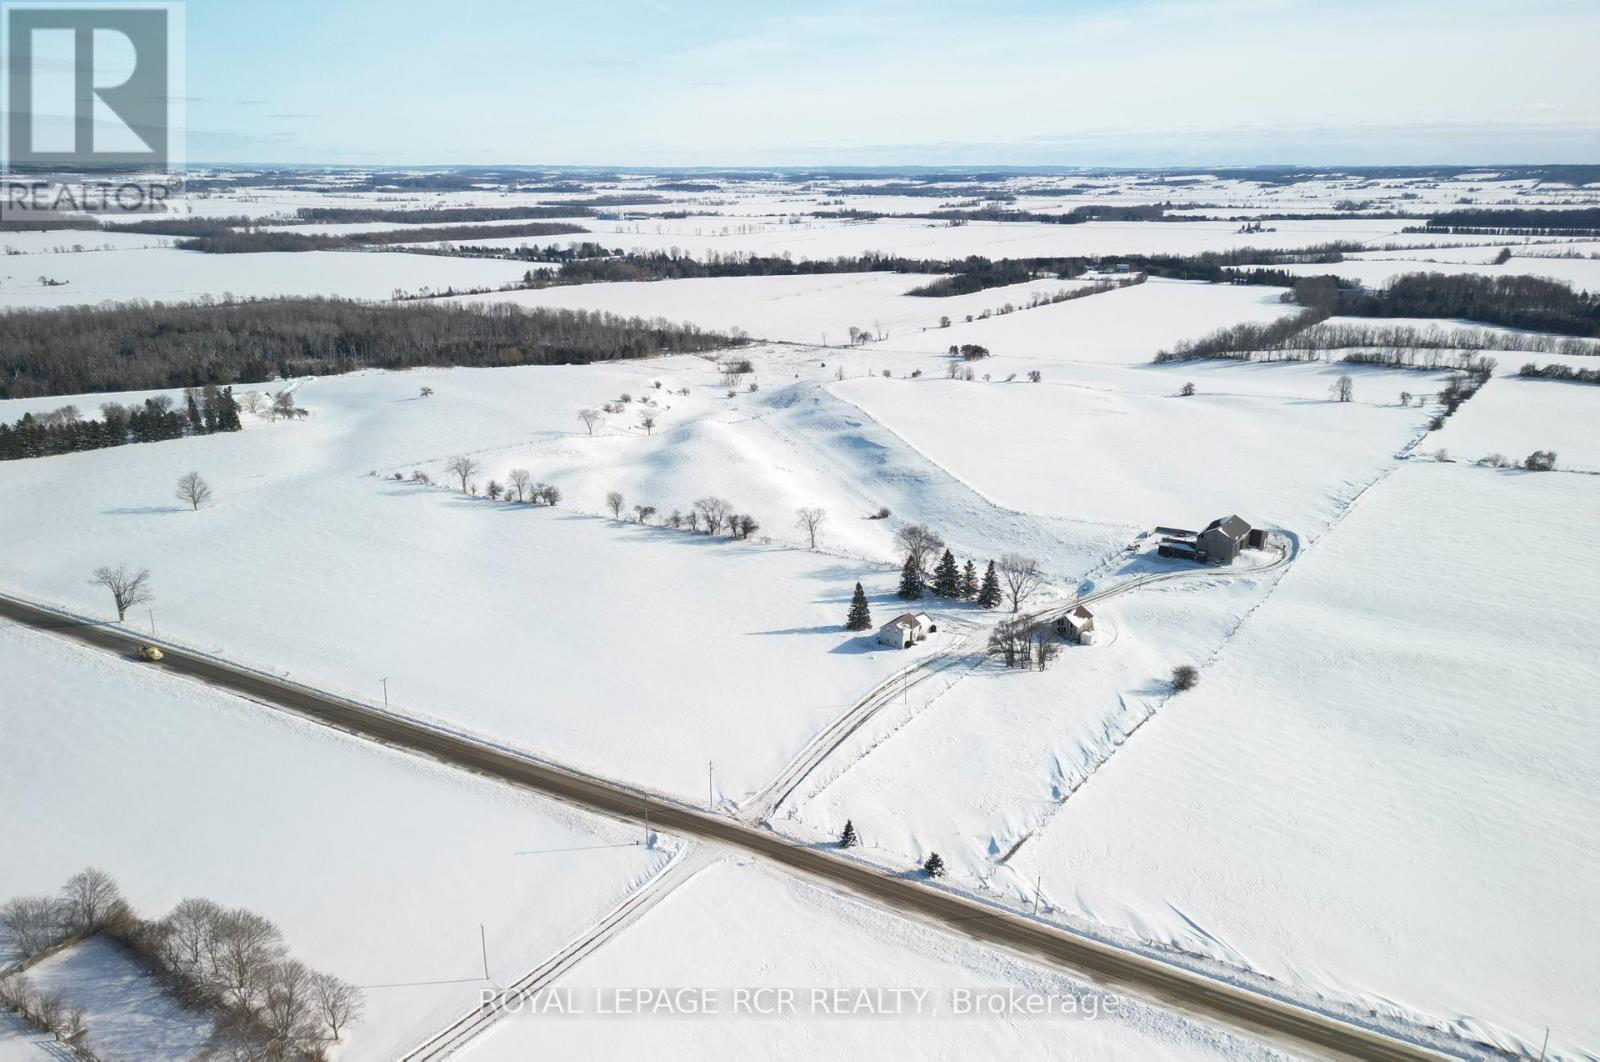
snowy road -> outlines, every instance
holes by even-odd
[[[887,873],[818,847],[794,843],[765,830],[681,804],[652,798],[649,803],[652,824],[662,830],[739,849],[824,881],[907,916],[934,922],[962,935],[1016,951],[1085,976],[1103,987],[1132,994],[1196,1017],[1224,1024],[1305,1055],[1378,1059],[1444,1058],[1438,1051],[1060,928],[1041,923],[909,876]],[[439,728],[222,661],[165,646],[167,670],[360,736],[555,797],[607,815],[643,820],[646,793],[622,784],[584,775]],[[0,597],[0,617],[129,657],[143,640],[112,624],[91,622],[11,598]]]

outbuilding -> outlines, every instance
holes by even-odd
[[[937,627],[927,613],[920,612],[903,614],[889,621],[878,631],[877,642],[899,649],[907,648],[925,640],[929,634],[937,632]]]
[[[1084,643],[1086,636],[1095,629],[1094,615],[1084,606],[1080,605],[1056,620],[1057,632],[1066,640],[1073,643]]]
[[[1230,564],[1250,541],[1252,527],[1236,514],[1212,521],[1196,538],[1196,542],[1206,561],[1213,564]]]

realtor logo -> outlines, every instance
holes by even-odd
[[[173,170],[180,167],[182,101],[182,4],[173,3],[97,5],[6,2],[0,22],[6,64],[4,162],[8,170],[69,169]]]

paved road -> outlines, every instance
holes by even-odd
[[[649,804],[650,823],[661,831],[712,841],[751,853],[904,914],[930,921],[973,939],[1024,954],[1081,975],[1099,987],[1149,1000],[1204,1020],[1220,1023],[1309,1056],[1378,1059],[1430,1059],[1444,1057],[1431,1050],[1065,930],[935,887],[913,877],[892,874],[841,856],[836,850],[799,844],[740,821],[651,797]],[[370,739],[539,792],[608,815],[641,820],[645,794],[624,785],[571,771],[361,704],[218,660],[170,648],[161,666],[135,662],[131,653],[146,640],[111,624],[94,624],[0,596],[0,617],[129,657],[131,666],[155,666]]]

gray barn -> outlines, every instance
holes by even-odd
[[[1213,521],[1195,537],[1197,544],[1209,563],[1224,564],[1232,562],[1241,550],[1250,544],[1253,528],[1236,514]]]

